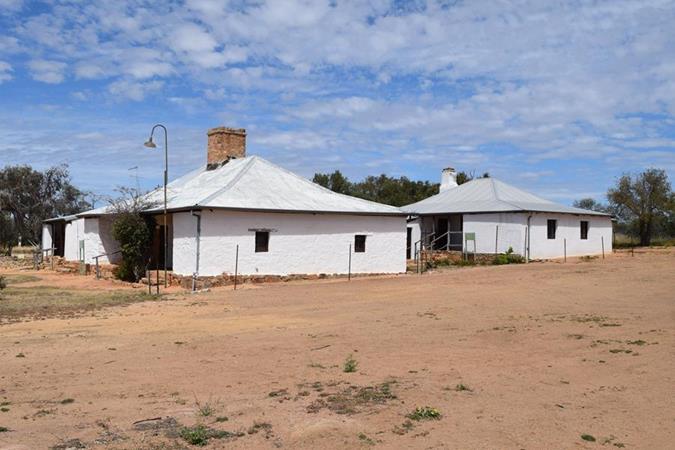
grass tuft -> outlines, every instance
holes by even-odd
[[[350,354],[345,361],[343,367],[343,372],[348,373],[353,373],[357,371],[358,363],[353,357],[354,356]]]
[[[597,439],[593,436],[588,434],[582,434],[581,437],[581,439],[589,442],[595,442],[596,440]]]
[[[412,420],[418,421],[427,420],[438,420],[443,416],[438,409],[427,406],[422,407],[418,407],[412,412],[406,416],[408,418]]]

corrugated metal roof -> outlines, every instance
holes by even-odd
[[[505,212],[523,211],[540,212],[550,212],[591,215],[609,215],[602,213],[563,205],[552,202],[493,178],[479,178],[442,192],[419,202],[404,206],[401,209],[410,213],[422,215],[458,213]]]
[[[230,160],[227,164],[213,170],[199,169],[189,173],[169,183],[167,188],[168,210],[181,210],[195,208],[218,208],[238,210],[357,214],[382,215],[406,215],[406,213],[395,207],[336,193],[329,190],[257,156]],[[163,207],[163,187],[148,194],[148,200],[157,205],[148,211],[161,211]],[[80,214],[80,216],[90,216],[106,214],[109,207],[103,207]]]

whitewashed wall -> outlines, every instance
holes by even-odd
[[[44,249],[52,248],[53,239],[52,234],[52,228],[51,224],[42,224],[42,231],[41,248]]]
[[[104,256],[98,259],[100,264],[118,263],[122,259],[120,254],[111,255],[120,249],[117,241],[112,238],[112,217],[102,216],[98,218],[85,218],[84,229],[85,251],[85,262],[95,264],[95,256],[103,254],[107,254],[110,256]]]
[[[400,273],[406,270],[405,254],[406,226],[405,217],[361,216],[317,214],[295,214],[213,211],[203,209],[199,275],[204,276],[215,276],[224,273],[235,273],[235,247],[239,245],[239,273],[246,275],[265,274],[273,275],[335,273],[348,273],[349,245],[354,243],[354,234],[367,234],[365,253],[354,253],[352,247],[352,273]],[[195,270],[195,252],[197,219],[189,213],[180,213],[173,216],[174,273],[190,276]],[[255,232],[248,229],[265,228],[278,230],[270,233],[269,253],[255,253]]]
[[[565,253],[565,239],[567,247],[567,256],[597,255],[602,253],[602,241],[604,237],[605,253],[611,252],[612,246],[612,223],[609,217],[552,213],[532,213],[530,224],[530,257],[534,259],[557,258],[563,257]],[[464,214],[464,232],[476,232],[477,253],[495,253],[495,239],[497,225],[499,226],[498,239],[498,252],[503,253],[511,246],[515,252],[524,256],[526,247],[526,233],[528,213],[500,213],[496,214]],[[556,239],[547,239],[547,219],[557,220]],[[580,236],[580,221],[589,221],[588,239],[582,240]]]
[[[532,216],[531,223],[531,237],[530,241],[531,253],[531,258],[535,259],[564,257],[564,243],[566,238],[567,256],[599,255],[602,251],[602,239],[604,238],[605,253],[610,253],[612,249],[612,227],[611,218],[603,216],[580,216],[568,214],[555,214],[537,213]],[[558,220],[556,239],[547,239],[547,219],[554,219]],[[589,222],[588,240],[580,239],[580,220],[585,220]]]
[[[527,214],[519,213],[493,213],[489,214],[465,214],[463,217],[463,232],[474,232],[476,235],[476,253],[495,253],[495,247],[498,253],[504,253],[511,247],[515,253],[525,255],[525,242],[527,218]],[[469,243],[469,250],[473,252],[473,244]]]
[[[66,260],[73,261],[79,260],[79,241],[84,239],[84,219],[80,218],[66,223],[65,228],[64,257]]]

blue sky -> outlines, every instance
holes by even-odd
[[[621,173],[654,166],[675,173],[675,0],[548,1],[540,0],[500,1],[237,1],[187,0],[178,3],[132,0],[44,1],[0,0],[0,164],[29,164],[39,168],[67,162],[76,185],[99,194],[110,194],[115,186],[139,183],[147,189],[161,183],[163,156],[142,146],[153,124],[160,121],[169,128],[171,179],[205,162],[206,129],[216,126],[244,127],[248,132],[248,150],[310,178],[314,172],[339,169],[353,179],[380,173],[438,182],[443,166],[484,173],[564,204],[588,196],[603,200],[605,191]]]

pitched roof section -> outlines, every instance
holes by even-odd
[[[468,213],[515,212],[519,211],[530,212],[550,212],[607,216],[608,214],[558,204],[534,195],[493,178],[479,178],[453,188],[443,191],[438,194],[418,202],[404,206],[401,209],[410,213],[424,215],[433,214]]]
[[[333,192],[257,156],[229,160],[227,164],[212,170],[199,169],[189,173],[169,183],[167,189],[168,210],[182,210],[194,208],[214,208],[263,211],[360,214],[371,215],[407,215],[398,208]],[[148,194],[148,200],[157,205],[148,211],[161,211],[163,207],[163,187]],[[81,215],[98,215],[106,213],[106,208],[100,208]]]

